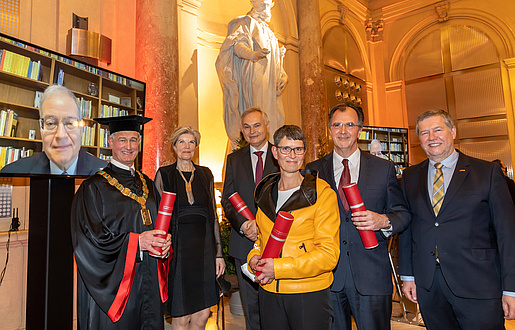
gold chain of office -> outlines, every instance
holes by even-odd
[[[150,217],[150,212],[146,207],[146,201],[148,197],[149,190],[146,181],[143,176],[142,173],[136,170],[136,172],[141,180],[143,184],[143,195],[139,196],[131,191],[130,189],[125,187],[121,184],[120,184],[116,178],[114,178],[102,170],[97,173],[103,176],[108,182],[111,185],[121,192],[125,196],[130,198],[138,202],[141,206],[141,214],[144,225],[148,225],[152,224],[151,215]]]

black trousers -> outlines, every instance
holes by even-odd
[[[235,264],[239,286],[241,298],[245,316],[246,330],[260,330],[260,318],[258,298],[258,292],[259,284],[251,281],[248,277],[243,274],[241,270],[241,265],[247,262],[244,260],[235,258]]]
[[[259,300],[262,329],[271,330],[330,330],[333,316],[330,301],[330,293],[329,289],[307,293],[289,294],[283,294],[271,293],[259,288]]]
[[[392,299],[391,295],[363,295],[358,292],[355,286],[350,266],[348,262],[346,269],[345,282],[342,290],[335,292],[331,291],[331,300],[334,313],[334,321],[332,325],[332,330],[352,330],[351,315],[353,316],[358,330],[387,330],[391,329],[391,323],[390,321],[392,309]],[[374,286],[374,283],[369,284]]]
[[[441,270],[440,266],[437,266],[434,276],[432,285],[429,291],[417,286],[417,299],[419,303],[424,322],[428,330],[438,330],[442,329],[451,330],[496,330],[505,329],[504,324],[504,315],[501,299],[474,299],[457,297],[452,292],[446,282]]]

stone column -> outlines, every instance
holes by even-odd
[[[319,145],[319,138],[323,142],[327,142],[327,117],[328,111],[327,106],[326,89],[323,74],[323,63],[322,48],[321,29],[319,11],[319,2],[311,0],[297,0],[297,16],[299,36],[299,54],[301,105],[302,127],[306,136],[308,149],[305,162],[309,162],[317,158],[318,148],[314,147]]]
[[[508,128],[509,140],[511,151],[511,163],[513,168],[515,168],[515,58],[507,58],[502,61],[502,70],[501,70],[505,103],[506,109],[507,126]]]
[[[145,115],[154,119],[145,125],[143,151],[143,169],[146,174],[153,178],[158,167],[175,161],[175,156],[171,148],[170,135],[178,125],[179,93],[178,75],[179,70],[177,0],[137,0],[136,5],[136,79],[146,81]]]

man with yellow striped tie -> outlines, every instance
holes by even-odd
[[[423,112],[417,119],[416,131],[428,159],[404,171],[402,182],[403,194],[412,214],[410,226],[400,237],[399,262],[404,294],[412,301],[419,304],[426,327],[430,330],[451,329],[504,329],[504,319],[515,319],[515,210],[500,168],[492,163],[467,156],[454,148],[456,129],[450,115],[441,109]]]

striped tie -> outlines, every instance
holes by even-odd
[[[433,185],[433,190],[432,199],[433,209],[436,216],[437,216],[439,212],[443,202],[444,196],[444,180],[443,176],[442,167],[443,165],[440,163],[435,163],[434,167],[436,168],[436,172]]]

